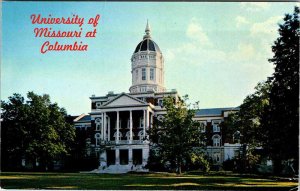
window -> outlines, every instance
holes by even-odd
[[[221,143],[220,139],[221,141],[221,137],[218,135],[214,135],[212,138],[213,142],[213,146],[215,147],[219,147],[221,145],[220,141]]]
[[[142,80],[146,80],[146,68],[142,68]]]
[[[128,140],[130,140],[130,131],[128,131],[125,136],[127,139]]]
[[[96,124],[96,131],[100,131],[101,127],[100,124]]]
[[[147,87],[144,86],[140,88],[141,93],[142,92],[146,92],[147,88]]]
[[[159,106],[163,107],[163,99],[158,99],[158,106]]]
[[[136,78],[134,79],[138,80],[138,69],[134,70],[136,71]]]
[[[139,127],[142,128],[144,127],[144,121],[143,117],[140,117],[140,118],[139,122],[140,120]]]
[[[101,107],[102,103],[103,102],[96,102],[96,108],[97,108]]]
[[[118,135],[119,139],[120,140],[121,140],[122,134],[123,133],[119,132],[119,137]],[[115,132],[113,137],[117,138],[115,137],[117,137],[117,132]]]
[[[100,133],[97,133],[95,134],[96,146],[98,146],[100,145]]]
[[[206,125],[207,125],[206,121],[199,121],[200,125],[200,129],[201,133],[205,133],[206,131]]]
[[[100,123],[101,122],[101,118],[97,118],[95,119],[96,123]]]
[[[220,132],[220,125],[219,127],[220,121],[214,121],[212,122],[213,128],[213,132]]]
[[[154,68],[150,68],[150,80],[154,80]]]
[[[139,139],[139,140],[143,140],[144,135],[143,132],[144,131],[139,131],[138,135]]]
[[[96,131],[100,131],[102,127],[102,122],[101,118],[96,118],[95,122],[96,126]]]

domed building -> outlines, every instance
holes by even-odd
[[[177,91],[173,89],[169,91],[164,87],[164,58],[161,50],[151,37],[151,31],[149,23],[147,22],[145,34],[134,50],[131,60],[132,85],[129,89],[129,93],[116,94],[112,91],[104,96],[91,96],[91,110],[90,115],[82,115],[73,120],[77,130],[86,132],[86,156],[93,156],[99,158],[99,167],[94,171],[101,173],[122,173],[130,171],[147,171],[146,166],[149,155],[149,144],[147,130],[152,127],[154,118],[160,118],[166,113],[162,105],[163,97],[173,96],[177,100],[179,97]],[[226,148],[227,140],[222,135],[222,131],[219,125],[228,115],[229,112],[236,111],[238,108],[212,108],[210,109],[201,109],[197,111],[194,119],[199,121],[205,125],[202,132],[208,135],[206,153],[219,165],[226,159],[234,157],[236,150],[238,150],[240,145],[229,144]]]
[[[147,23],[145,31],[145,34],[142,41],[137,45],[135,50],[131,58],[132,66],[131,64],[132,70],[131,69],[132,77],[132,85],[129,89],[130,93],[137,93],[150,91],[157,92],[165,92],[164,81],[164,59],[161,51],[158,45],[152,40],[151,35],[151,31],[148,22]]]

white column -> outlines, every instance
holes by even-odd
[[[146,127],[147,131],[149,128],[149,124],[150,122],[149,118],[150,114],[149,116],[149,110],[147,108],[147,123]]]
[[[101,140],[103,140],[104,132],[104,113],[102,113],[101,118],[102,123],[101,124],[101,138],[100,136]]]
[[[107,124],[106,112],[104,112],[104,127],[103,136],[103,140],[106,140],[106,136]]]
[[[104,166],[107,166],[107,160],[106,155],[106,151],[104,152],[102,152],[100,156],[100,165],[103,169]]]
[[[143,137],[145,137],[146,133],[145,127],[146,125],[146,110],[143,110],[144,115],[144,119],[143,130]]]
[[[133,161],[132,148],[129,148],[128,151],[129,151],[128,158],[129,156],[128,163],[130,165],[134,164],[131,162],[133,162],[132,159]]]
[[[110,117],[108,117],[108,141],[110,141]]]
[[[132,143],[132,138],[133,138],[132,134],[133,134],[132,130],[133,126],[132,117],[132,112],[130,109],[130,134],[129,143]]]
[[[119,150],[117,147],[115,151],[116,153],[115,152],[116,156],[116,162],[115,160],[116,165],[119,165],[120,163]]]
[[[150,124],[151,128],[153,124],[153,113],[151,111]]]
[[[116,139],[116,143],[119,143],[119,111],[117,111],[117,131],[115,139]],[[117,157],[117,154],[116,155]]]
[[[149,157],[149,147],[145,148],[144,148],[142,152],[143,159],[142,164],[144,167],[146,165]]]

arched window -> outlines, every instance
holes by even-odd
[[[144,136],[144,135],[143,131],[139,131],[138,135],[139,139],[139,140],[143,140]]]
[[[95,121],[96,127],[96,131],[100,131],[102,127],[102,122],[101,118],[96,118]]]
[[[122,134],[123,133],[119,132],[119,137],[118,135],[119,139],[120,140],[121,140]],[[117,132],[115,132],[113,137],[117,138],[115,137],[117,137]]]
[[[99,146],[100,144],[100,140],[101,142],[100,137],[101,137],[100,133],[96,133],[95,136],[96,146]]]
[[[221,137],[218,135],[214,135],[212,138],[213,142],[213,146],[217,147],[221,145]]]
[[[130,131],[127,131],[125,137],[128,139],[126,140],[130,140]]]

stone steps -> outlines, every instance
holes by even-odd
[[[96,169],[92,171],[89,172],[94,173],[103,173],[118,174],[127,173],[132,171],[135,172],[149,172],[149,170],[142,167],[144,166],[140,165],[135,166],[127,165],[110,165],[110,166],[106,168],[102,168]]]

